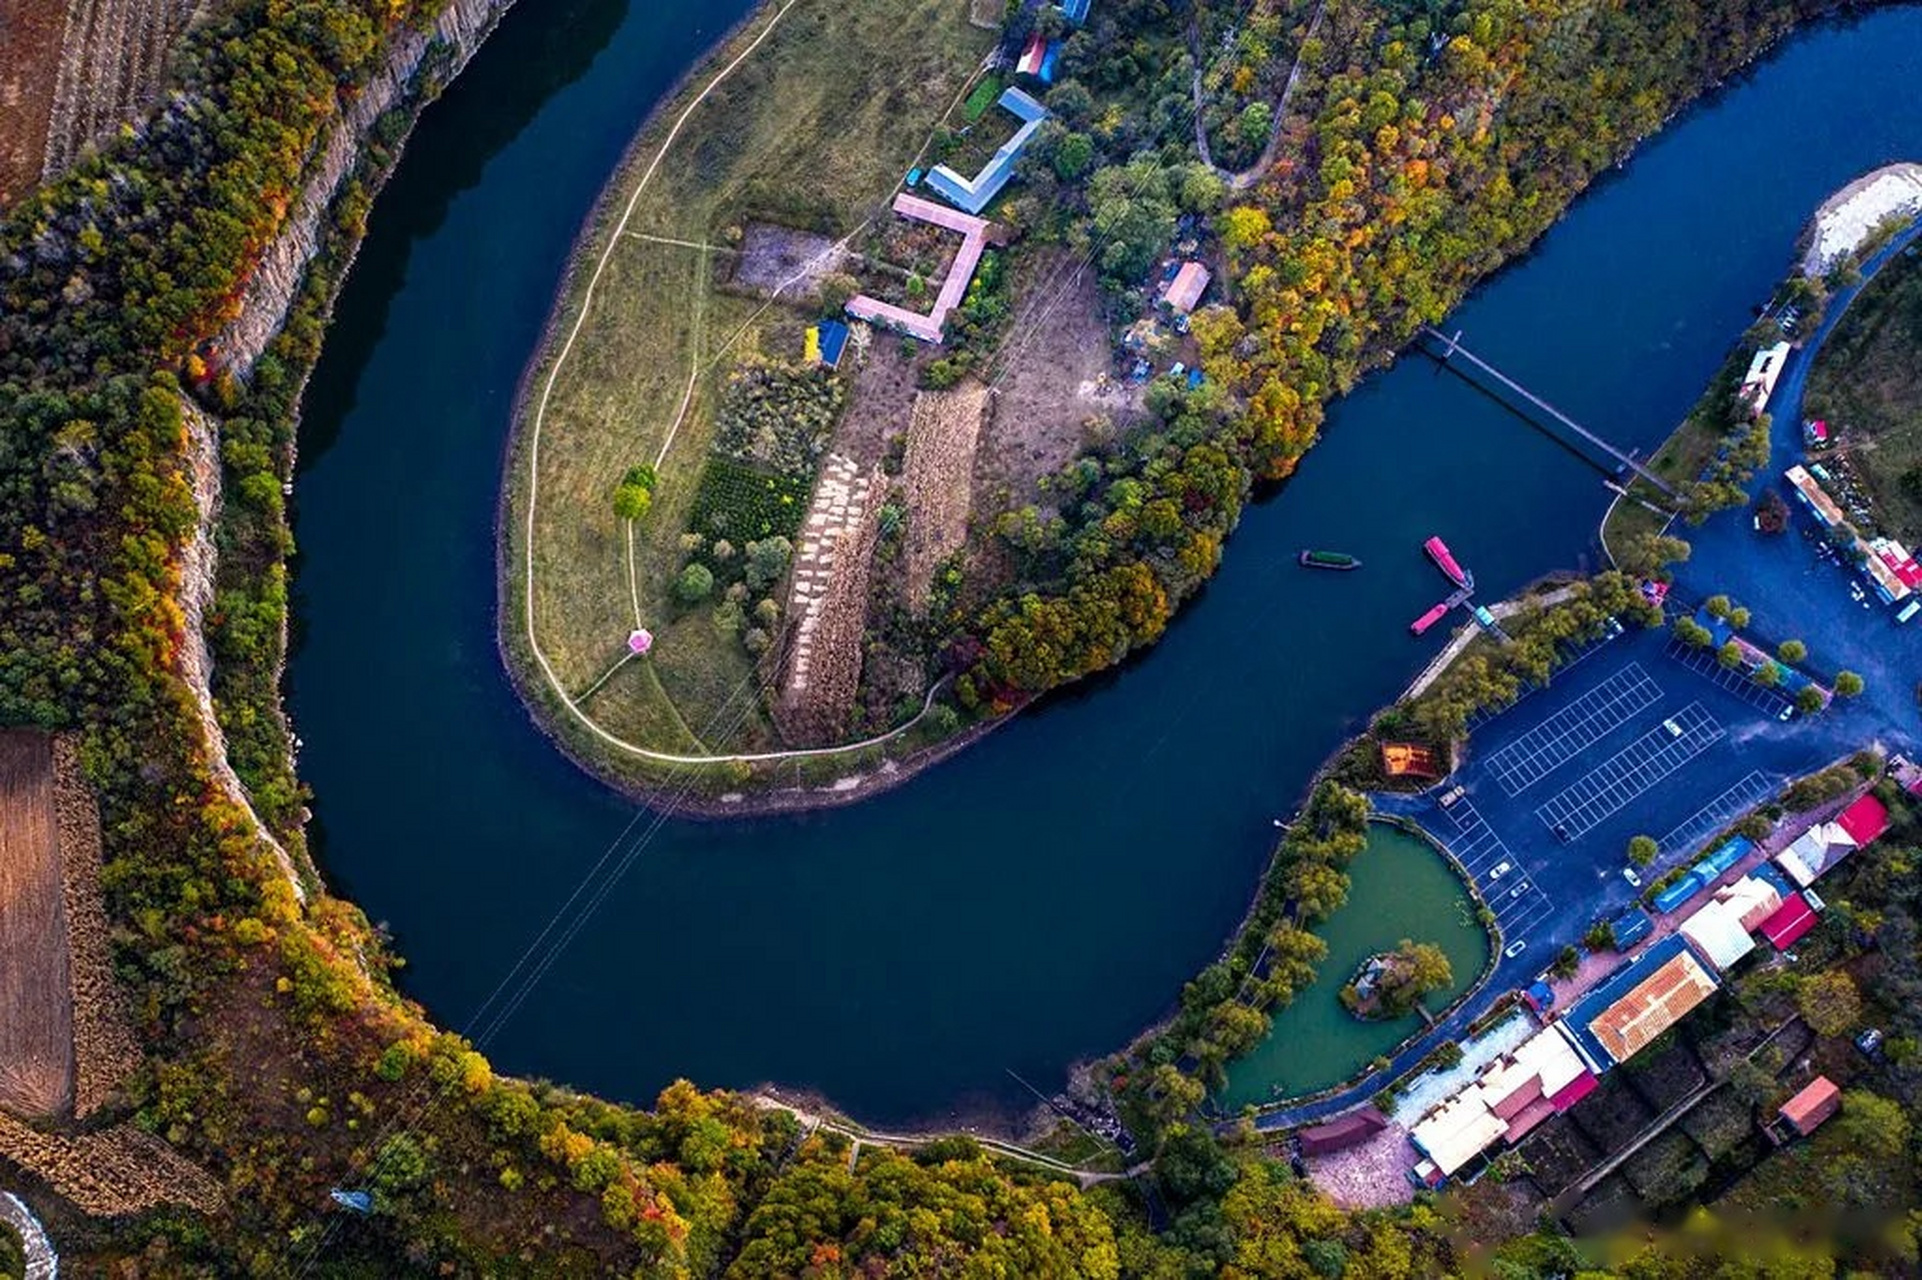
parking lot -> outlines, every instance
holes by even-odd
[[[1561,667],[1548,685],[1473,724],[1461,765],[1442,785],[1419,797],[1382,797],[1383,810],[1412,817],[1456,858],[1495,917],[1502,937],[1496,989],[1528,981],[1593,924],[1630,906],[1651,879],[1697,855],[1712,838],[1795,776],[1823,766],[1847,750],[1848,718],[1831,715],[1778,719],[1784,700],[1670,640],[1668,632],[1631,630],[1584,649],[1579,662]],[[1635,869],[1625,858],[1631,836],[1656,837],[1661,852],[1651,866]]]

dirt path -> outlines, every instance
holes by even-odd
[[[1230,173],[1215,163],[1208,140],[1204,116],[1205,105],[1202,84],[1203,62],[1199,45],[1199,18],[1190,15],[1190,46],[1196,63],[1192,79],[1193,111],[1197,149],[1203,162],[1235,191],[1251,188],[1274,164],[1281,148],[1288,107],[1302,70],[1302,53],[1299,48],[1282,93],[1276,104],[1268,142],[1261,154],[1252,166],[1238,173]],[[1316,37],[1326,7],[1326,0],[1320,0],[1302,41],[1302,50]]]
[[[58,1273],[58,1257],[46,1232],[26,1204],[11,1192],[0,1192],[0,1221],[5,1221],[17,1232],[23,1242],[25,1259],[24,1280],[54,1280]]]

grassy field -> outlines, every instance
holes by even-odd
[[[1876,512],[1887,531],[1909,542],[1922,536],[1922,254],[1913,248],[1884,268],[1857,297],[1828,340],[1812,370],[1806,394],[1806,414],[1825,419],[1839,436],[1836,452],[1847,457],[1872,495]]]
[[[70,1100],[74,1068],[71,995],[56,812],[53,745],[45,734],[0,730],[0,1105],[29,1114],[49,1114],[62,1110]]]
[[[560,685],[576,698],[607,676],[586,704],[604,729],[648,749],[693,754],[778,747],[754,686],[765,678],[736,638],[716,631],[710,606],[681,609],[669,590],[685,559],[679,542],[713,439],[713,410],[730,369],[747,353],[796,359],[799,325],[816,306],[810,297],[774,304],[721,290],[741,230],[748,221],[774,222],[843,237],[884,209],[933,127],[967,86],[992,38],[969,25],[966,0],[799,0],[760,12],[653,118],[611,184],[558,305],[553,340],[538,357],[508,465],[506,632],[527,689],[545,685],[526,640],[525,558],[532,549],[532,627]],[[629,467],[660,460],[652,512],[635,524],[632,584],[623,527],[611,510],[612,489]],[[636,624],[655,632],[655,651],[609,675]],[[778,16],[771,32],[690,114],[687,106]],[[532,429],[539,412],[538,501],[527,545]],[[606,262],[585,315],[582,300],[602,254]],[[555,356],[578,317],[579,333],[555,373]],[[685,112],[685,122],[663,157],[662,145]],[[624,235],[613,232],[632,202]]]

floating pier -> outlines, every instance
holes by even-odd
[[[1410,625],[1412,635],[1420,636],[1441,620],[1451,611],[1467,602],[1473,593],[1475,584],[1472,572],[1459,564],[1443,540],[1438,536],[1432,536],[1423,543],[1423,549],[1443,574],[1456,588],[1447,598],[1431,607]]]

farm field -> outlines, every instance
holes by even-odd
[[[0,1106],[28,1115],[49,1115],[65,1109],[73,1094],[74,1062],[66,915],[63,901],[52,739],[41,733],[0,730]]]
[[[557,310],[553,340],[535,365],[508,466],[506,631],[510,650],[532,695],[553,706],[552,682],[582,704],[602,730],[650,750],[696,755],[780,747],[760,688],[773,680],[778,657],[750,654],[709,600],[683,601],[674,588],[691,555],[681,540],[693,519],[711,520],[717,490],[701,482],[721,450],[715,425],[733,373],[745,363],[798,362],[803,329],[821,309],[812,295],[770,298],[766,287],[728,283],[752,224],[804,229],[831,244],[853,237],[885,207],[936,122],[968,85],[992,39],[970,25],[963,1],[797,0],[770,30],[765,19],[749,25],[656,117],[605,194],[598,231],[589,237]],[[612,492],[628,470],[646,464],[658,468],[650,511],[630,526],[613,513]],[[627,637],[637,627],[652,632],[654,646],[645,661],[626,661]],[[796,472],[745,462],[783,494]],[[731,75],[690,110],[696,96],[738,57]],[[851,348],[841,378],[853,382],[857,355]],[[761,517],[746,509],[722,517],[755,524]],[[545,667],[528,647],[529,617]],[[604,260],[587,307],[588,282]]]
[[[52,91],[42,174],[49,177],[69,166],[88,145],[105,139],[124,121],[135,118],[156,100],[172,49],[179,38],[203,12],[202,0],[68,0],[57,80]]]
[[[60,69],[59,53],[66,24],[66,5],[60,0],[0,0],[0,207],[11,202],[33,186],[41,176],[49,119]]]

